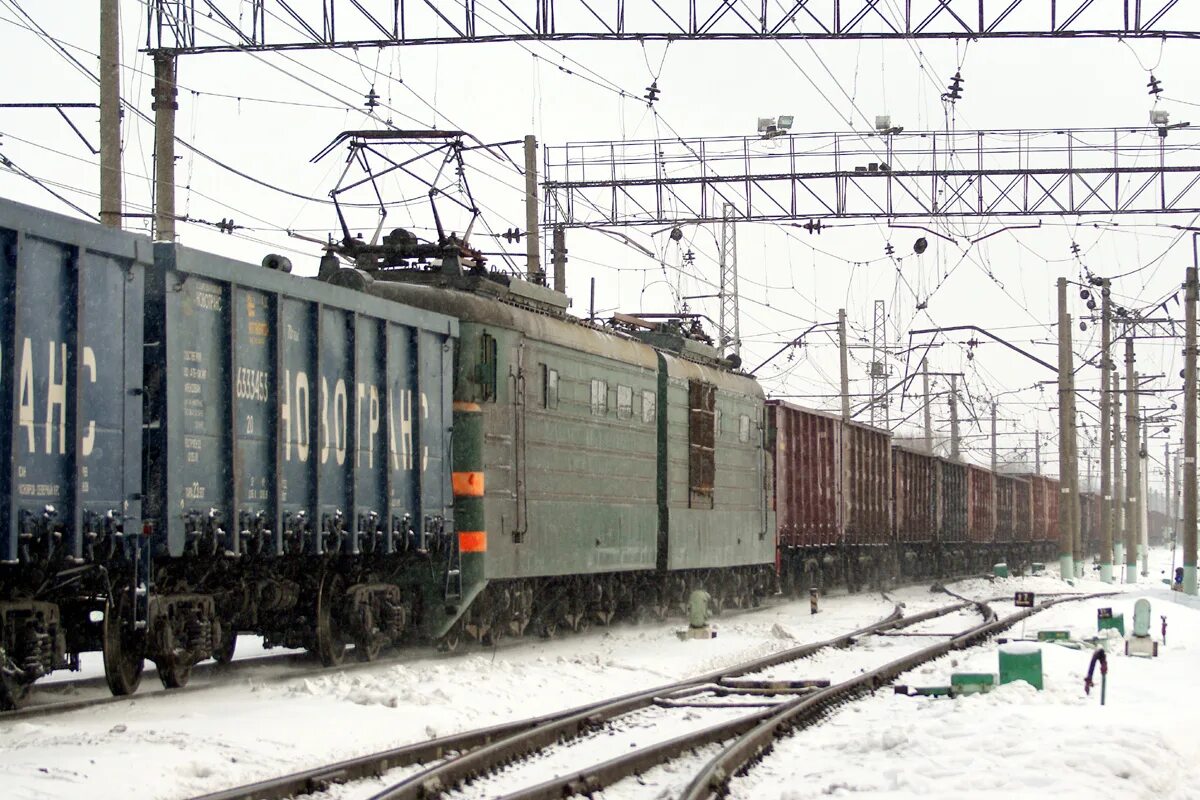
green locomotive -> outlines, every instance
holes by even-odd
[[[408,305],[455,316],[460,324],[454,371],[456,512],[460,563],[451,575],[444,614],[431,615],[426,631],[451,647],[464,635],[487,642],[533,629],[545,636],[560,628],[578,630],[622,616],[661,617],[683,608],[690,591],[703,585],[719,608],[755,604],[773,588],[776,546],[770,457],[764,445],[765,411],[763,391],[753,379],[733,371],[712,346],[687,335],[682,326],[617,316],[625,331],[568,317],[566,296],[536,284],[471,267],[470,252],[454,245],[440,250],[436,268],[419,264],[417,249],[366,248],[357,255],[357,269],[340,269],[327,260],[323,279]]]

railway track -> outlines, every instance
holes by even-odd
[[[564,742],[580,739],[619,720],[636,719],[639,714],[673,705],[687,713],[688,704],[703,698],[721,697],[721,713],[744,712],[746,702],[760,705],[764,698],[801,696],[821,688],[822,682],[765,680],[748,677],[827,651],[849,647],[862,637],[912,627],[952,614],[976,609],[986,617],[992,614],[984,603],[962,601],[911,616],[903,616],[899,605],[886,617],[870,625],[820,642],[806,644],[683,680],[535,718],[488,727],[318,767],[258,783],[205,795],[201,800],[278,800],[325,789],[331,785],[378,777],[398,768],[420,766],[376,796],[380,798],[434,798],[511,763]]]
[[[291,652],[240,659],[224,665],[208,662],[195,666],[189,686],[168,690],[155,688],[126,696],[110,696],[103,676],[36,685],[28,705],[15,710],[0,711],[0,724],[48,717],[98,707],[141,701],[158,702],[165,698],[208,691],[228,686],[235,679],[251,679],[267,685],[314,677],[333,672],[343,673],[437,659],[448,660],[481,652],[478,648],[466,645],[452,652],[436,652],[424,645],[397,649],[381,658],[368,662],[348,663],[334,667],[319,666],[309,654]],[[717,619],[729,619],[770,609],[794,599],[769,599],[756,608],[725,609]],[[524,637],[506,638],[488,649],[504,650],[520,646],[528,640]],[[81,691],[103,693],[96,697],[61,697]],[[939,590],[966,603],[974,602],[941,586]],[[950,583],[975,575],[964,575],[945,580]],[[148,670],[143,681],[153,681],[153,674]],[[286,671],[276,673],[272,671],[282,668]],[[884,593],[885,600],[894,602]]]
[[[91,708],[147,700],[157,702],[164,698],[203,692],[228,686],[233,678],[251,678],[263,684],[276,684],[334,673],[346,673],[393,665],[400,665],[432,660],[447,660],[495,650],[501,651],[521,646],[529,641],[528,637],[509,637],[496,644],[481,648],[467,643],[450,652],[440,652],[425,644],[402,647],[372,661],[349,663],[327,667],[319,665],[312,655],[293,651],[237,660],[225,665],[209,662],[197,665],[192,671],[192,682],[187,686],[168,690],[155,688],[124,696],[109,695],[106,680],[101,676],[36,685],[28,705],[15,710],[0,711],[0,724],[48,717]],[[723,610],[718,619],[729,619],[768,610],[792,599],[782,601],[769,599],[757,607]],[[103,692],[102,696],[55,698],[79,690]],[[144,677],[145,682],[153,681],[153,673],[148,670]],[[276,673],[272,671],[281,668],[287,671]]]

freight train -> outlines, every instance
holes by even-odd
[[[855,588],[903,575],[925,578],[1003,558],[1016,563],[1049,554],[1055,540],[1057,485],[1047,478],[1006,476],[893,446],[887,433],[765,398],[759,385],[684,324],[621,317],[603,326],[569,317],[567,297],[543,286],[486,270],[477,254],[452,238],[428,245],[397,229],[375,246],[349,239],[322,259],[316,279],[290,275],[287,259],[270,255],[258,267],[0,200],[0,394],[9,409],[0,428],[0,450],[10,468],[0,471],[0,704],[15,705],[36,679],[56,669],[78,669],[81,652],[101,651],[108,685],[116,695],[135,692],[148,659],[166,687],[183,686],[200,660],[229,661],[239,632],[261,635],[267,645],[309,649],[326,664],[375,659],[382,647],[419,638],[451,649],[465,638],[486,642],[532,630],[546,636],[624,617],[663,618],[703,587],[717,608],[752,606],[776,590],[844,582]]]

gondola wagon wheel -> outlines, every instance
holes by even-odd
[[[346,641],[336,609],[336,605],[344,592],[344,579],[336,573],[327,573],[322,579],[317,601],[316,654],[325,667],[339,666],[343,663],[346,647]]]
[[[143,673],[145,645],[144,635],[134,629],[132,624],[133,610],[133,600],[130,586],[117,586],[106,603],[102,631],[103,661],[106,681],[113,695],[129,695],[137,690]]]

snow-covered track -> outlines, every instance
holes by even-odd
[[[911,625],[975,606],[970,602],[961,602],[905,618],[897,605],[889,615],[872,624],[822,641],[805,644],[687,679],[533,718],[453,735],[319,767],[259,783],[206,795],[196,800],[279,800],[337,784],[383,775],[388,770],[420,763],[426,767],[380,793],[379,797],[435,797],[472,778],[492,772],[501,765],[592,730],[608,720],[654,706],[656,699],[735,679],[816,654],[822,650],[847,647],[863,636]]]
[[[909,616],[903,616],[898,606],[889,617],[869,626],[820,642],[804,645],[686,680],[587,707],[553,721],[449,759],[407,776],[375,795],[372,800],[427,800],[445,795],[460,786],[495,773],[507,765],[580,738],[623,717],[629,717],[695,690],[715,685],[727,687],[737,679],[813,655],[822,650],[852,646],[861,637],[910,626],[973,607],[975,603],[961,602]],[[544,793],[530,796],[562,797],[577,791],[587,793],[588,782],[559,781],[552,787],[546,784]],[[655,749],[637,751],[627,758],[639,763],[639,755]],[[814,687],[781,687],[782,691],[805,691]],[[753,694],[752,690],[732,694]],[[768,688],[765,693],[781,693]]]
[[[875,690],[907,671],[954,651],[975,645],[1037,613],[1060,603],[1111,596],[1114,592],[1087,594],[1066,594],[1045,600],[1037,605],[999,619],[992,619],[945,642],[939,643],[776,709],[753,728],[737,734],[695,777],[681,796],[679,800],[716,800],[727,795],[728,783],[731,778],[744,772],[768,753],[776,739],[813,724],[834,708]]]

